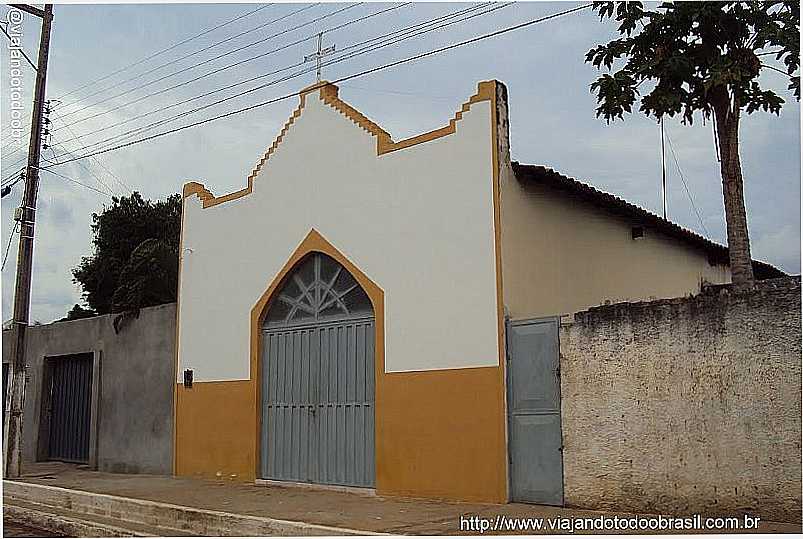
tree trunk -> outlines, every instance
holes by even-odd
[[[733,284],[742,287],[753,287],[754,278],[743,190],[743,180],[740,162],[738,144],[740,113],[740,104],[736,97],[732,102],[726,89],[720,89],[714,93],[713,105],[720,150],[720,160],[730,265]]]

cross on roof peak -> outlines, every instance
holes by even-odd
[[[322,61],[323,57],[334,52],[335,50],[335,45],[333,45],[324,49],[322,46],[323,42],[323,32],[318,33],[317,51],[304,57],[304,63],[316,59],[316,81],[321,82],[321,75]]]

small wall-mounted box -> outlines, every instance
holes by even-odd
[[[193,370],[191,369],[187,369],[184,371],[184,375],[183,384],[185,388],[190,388],[192,387],[193,377]]]

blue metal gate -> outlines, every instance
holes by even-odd
[[[79,354],[48,359],[50,371],[50,411],[49,426],[48,459],[81,463],[87,463],[89,458],[91,404],[92,354]]]
[[[516,501],[563,506],[563,473],[560,398],[558,318],[550,318],[530,321],[512,322],[507,326],[508,360],[508,402],[511,499]]]
[[[364,487],[373,487],[375,480],[374,403],[375,388],[374,359],[375,336],[373,310],[365,293],[343,267],[325,255],[317,254],[304,260],[283,286],[269,307],[262,333],[262,360],[261,364],[262,418],[260,476],[266,479]]]

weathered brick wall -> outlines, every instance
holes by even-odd
[[[632,510],[666,514],[720,514],[749,513],[766,519],[801,522],[801,290],[799,278],[762,281],[755,291],[738,293],[728,287],[712,289],[696,297],[599,307],[576,315],[573,323],[562,324],[560,333],[565,500],[567,505],[612,510]]]

